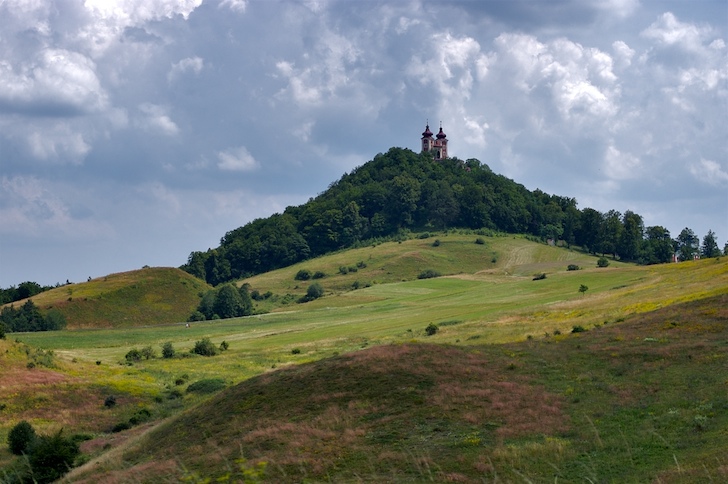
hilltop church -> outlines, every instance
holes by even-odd
[[[447,147],[448,141],[441,125],[438,133],[433,140],[433,134],[430,130],[428,121],[425,131],[422,134],[421,143],[422,141],[422,152],[434,152],[434,160],[440,160],[448,158],[448,154]]]

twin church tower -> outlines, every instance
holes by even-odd
[[[448,152],[447,147],[448,141],[440,123],[440,128],[438,133],[433,139],[433,133],[430,131],[429,122],[427,122],[425,131],[422,134],[421,142],[422,144],[422,152],[434,152],[434,160],[440,160],[448,158]]]

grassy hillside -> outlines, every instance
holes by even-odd
[[[487,480],[550,482],[554,480],[600,482],[716,482],[728,479],[728,398],[725,391],[728,363],[728,295],[724,294],[631,317],[626,322],[585,332],[499,346],[460,346],[425,344],[386,345],[262,375],[230,388],[203,404],[155,428],[110,460],[95,463],[86,474],[79,468],[74,478],[91,482],[98,473],[129,481],[205,476],[226,480],[261,474],[269,482],[375,482],[392,481],[481,482]]]
[[[370,480],[401,480],[519,480],[519,472],[533,482],[564,480],[625,480],[700,481],[702,465],[716,482],[728,464],[711,454],[704,441],[726,450],[725,421],[726,325],[728,258],[644,267],[613,263],[607,268],[596,268],[596,257],[511,237],[488,237],[479,245],[471,233],[450,233],[334,254],[247,280],[254,289],[275,294],[259,304],[275,312],[251,317],[180,325],[164,325],[10,335],[0,352],[0,443],[14,423],[25,417],[42,432],[63,428],[95,437],[82,447],[87,456],[100,458],[90,466],[122,481],[153,481],[156,472],[184,475],[180,462],[191,472],[220,476],[228,466],[237,470],[241,447],[251,473],[265,460],[267,480]],[[319,280],[327,296],[303,305],[294,302],[311,281],[294,281],[295,272],[303,268],[328,274]],[[168,359],[158,357],[129,364],[123,358],[130,349],[148,346],[159,352],[164,342],[172,342],[178,356]],[[227,352],[208,358],[188,354],[195,342],[205,337],[230,344]],[[163,424],[141,438],[142,425],[120,433],[109,433],[114,425],[132,420],[143,408],[148,422]],[[211,379],[226,389],[207,404],[208,395],[186,390]],[[617,474],[614,455],[627,460],[632,452],[634,462]],[[446,275],[432,279],[415,279],[426,268]],[[115,395],[119,404],[110,410],[102,405],[106,396]],[[424,329],[430,322],[440,327],[436,335],[427,336]],[[177,448],[166,450],[166,435],[175,435]],[[351,290],[356,277],[373,285]],[[81,394],[85,406],[60,395]],[[11,458],[0,445],[0,467]],[[52,351],[52,366],[44,366],[42,357]],[[343,265],[357,267],[357,272],[338,273]],[[587,332],[570,335],[573,326],[582,326]],[[22,389],[11,385],[19,378],[28,383]],[[567,264],[578,264],[582,270],[568,271]],[[533,280],[534,273],[546,273],[546,279]],[[654,419],[677,415],[675,422]],[[652,448],[664,439],[662,451]],[[53,380],[35,378],[52,373]]]
[[[207,284],[178,269],[170,268],[147,268],[139,270],[114,274],[80,283],[63,286],[38,294],[31,299],[42,310],[57,308],[65,315],[69,329],[88,328],[109,328],[164,324],[186,321],[199,304],[200,294],[210,288]],[[12,303],[18,308],[24,301]]]
[[[330,295],[350,291],[356,287],[416,280],[419,274],[428,269],[434,270],[443,275],[471,275],[484,277],[503,276],[520,276],[530,278],[537,273],[564,272],[570,263],[587,268],[596,268],[596,258],[582,252],[535,243],[519,236],[505,235],[493,237],[478,236],[474,231],[453,231],[442,233],[432,233],[426,238],[414,238],[397,243],[391,242],[334,253],[246,279],[240,282],[249,284],[251,289],[262,293],[271,292],[274,296],[271,301],[259,303],[259,309],[276,310],[304,295],[309,284],[319,282]],[[319,272],[326,276],[320,279],[304,281],[296,280],[295,276],[301,270],[307,270],[312,274]],[[612,266],[623,267],[622,263],[612,261]]]

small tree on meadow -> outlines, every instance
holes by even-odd
[[[167,342],[162,345],[162,356],[167,359],[172,358],[175,356],[175,350],[171,342]]]
[[[583,295],[588,289],[587,285],[581,284],[579,288],[579,292]]]
[[[13,454],[18,455],[27,454],[29,450],[36,438],[36,432],[30,423],[24,420],[14,426],[10,431],[7,438],[9,449]]]

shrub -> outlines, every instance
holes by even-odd
[[[440,277],[442,275],[437,271],[432,269],[428,269],[418,274],[418,279],[423,279]]]
[[[581,284],[579,288],[579,292],[583,294],[588,290],[588,286]]]
[[[426,334],[429,336],[435,335],[439,330],[438,326],[433,323],[430,323],[425,329]]]
[[[67,472],[73,465],[75,459],[81,453],[77,442],[70,438],[63,437],[62,430],[52,436],[41,436],[37,438],[32,448],[28,461],[32,471],[33,482],[52,482],[57,480]]]
[[[112,395],[110,395],[105,398],[104,402],[104,406],[107,408],[111,408],[115,406],[117,402],[116,401],[116,397]]]
[[[605,256],[604,258],[603,256],[599,258],[597,262],[597,266],[601,268],[610,266],[609,265],[609,261]]]
[[[481,237],[479,237],[475,239],[475,244],[482,245],[486,244],[485,243],[485,240]]]
[[[573,333],[576,333],[585,332],[586,330],[583,326],[579,325],[575,326],[574,325],[571,332]]]
[[[429,232],[423,232],[425,233],[421,233],[418,237],[420,239],[426,239],[430,237],[430,236]]]
[[[349,272],[348,267],[344,266],[340,266],[339,269],[339,273],[343,275],[345,275]]]
[[[7,438],[8,445],[11,453],[18,455],[27,454],[29,450],[36,438],[35,430],[29,422],[23,420],[14,426],[10,431]]]
[[[175,356],[175,350],[172,343],[171,342],[167,342],[162,345],[162,356],[167,359],[172,358]]]
[[[229,344],[225,341],[222,341],[219,347],[220,351],[225,351],[229,348]]]
[[[570,271],[575,271],[580,270],[580,267],[578,265],[574,264],[570,264],[567,266],[567,270]]]
[[[201,311],[197,310],[192,313],[188,319],[189,322],[203,321],[206,319],[204,314]]]
[[[121,422],[116,424],[112,427],[111,432],[114,433],[122,432],[122,431],[130,429],[132,427],[130,423],[128,422]]]
[[[356,264],[358,268],[366,268],[367,266],[366,262],[360,261]]]
[[[156,357],[156,351],[151,347],[153,346],[147,346],[143,348],[142,348],[140,352],[141,356],[145,359],[147,360],[152,359]]]
[[[308,280],[311,278],[311,273],[309,270],[305,269],[300,269],[296,274],[294,278],[295,280],[299,280],[303,281]]]
[[[208,394],[222,390],[226,385],[225,380],[218,378],[213,378],[211,379],[206,379],[200,380],[189,385],[187,389],[187,393]]]
[[[125,360],[126,358],[127,362],[131,362],[140,361],[142,358],[142,354],[138,349],[134,348],[133,347],[125,356]]]
[[[196,341],[193,350],[192,348],[192,353],[204,356],[215,356],[217,353],[217,347],[211,342],[209,338],[203,338],[202,340]]]
[[[291,350],[291,354],[296,355],[301,353],[301,350],[299,348],[295,348]]]
[[[433,247],[439,247],[441,243],[439,239],[436,239],[432,244]]]
[[[536,281],[537,280],[543,280],[547,277],[545,273],[541,273],[534,275],[534,276],[532,280]]]
[[[151,412],[145,408],[140,408],[129,420],[130,425],[137,425],[146,421],[151,418]]]
[[[324,290],[322,286],[318,283],[313,283],[308,287],[306,295],[302,298],[301,302],[306,302],[311,301],[320,297],[324,295]]]

